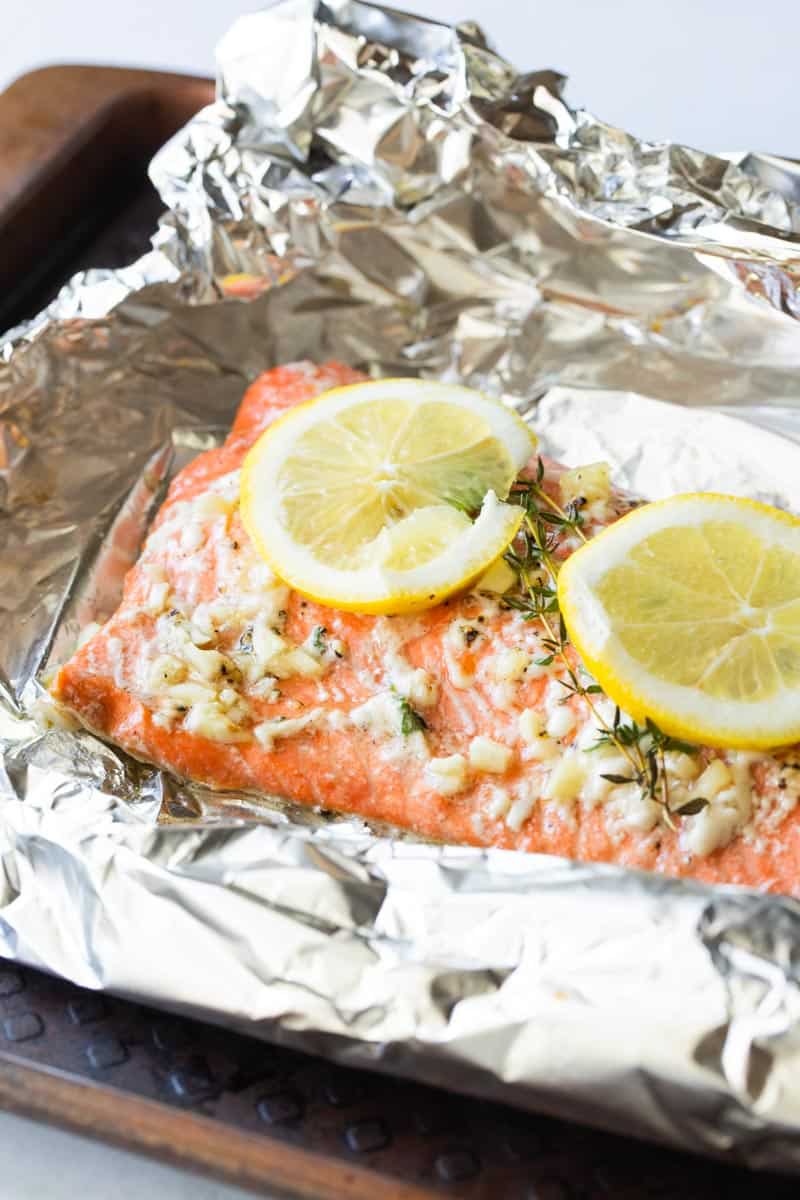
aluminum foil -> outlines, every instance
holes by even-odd
[[[672,145],[649,145],[567,106],[560,75],[519,72],[493,54],[475,25],[454,29],[350,0],[286,0],[238,22],[219,46],[219,97],[159,153],[151,170],[168,210],[147,257],[123,271],[92,272],[74,279],[45,314],[7,337],[0,351],[0,941],[3,954],[73,979],[337,1058],[760,1166],[800,1169],[800,909],[795,901],[540,856],[426,845],[246,796],[217,796],[140,765],[82,731],[40,728],[41,681],[87,622],[107,615],[170,476],[223,434],[249,378],[279,361],[336,356],[372,372],[456,378],[506,397],[537,425],[547,445],[568,461],[610,458],[623,480],[648,497],[692,487],[725,487],[800,510],[800,297],[800,172],[790,163],[753,154],[719,157]],[[249,301],[230,299],[231,275],[251,276]]]

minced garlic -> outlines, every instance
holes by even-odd
[[[688,783],[697,778],[700,771],[700,765],[696,755],[691,755],[676,751],[670,751],[665,754],[665,764],[668,775],[682,782]]]
[[[552,739],[545,736],[527,738],[522,754],[523,761],[531,760],[545,762],[557,757],[561,750],[559,745]]]
[[[460,754],[454,754],[446,757],[432,758],[425,767],[425,775],[432,788],[440,794],[448,796],[456,794],[464,789],[467,781],[467,762],[464,756]]]
[[[508,810],[512,802],[512,797],[507,789],[499,787],[493,787],[486,802],[485,807],[486,815],[492,819],[498,819],[504,817]]]
[[[490,677],[499,682],[517,682],[523,677],[531,661],[530,655],[519,649],[505,648],[485,660],[485,668]]]
[[[720,758],[711,761],[692,786],[692,795],[705,798],[711,800],[721,791],[733,784],[733,777],[729,768]]]
[[[587,767],[584,754],[574,751],[570,751],[565,753],[552,770],[543,789],[544,798],[554,800],[563,805],[571,805],[578,799],[587,774]]]
[[[184,727],[187,731],[215,741],[235,743],[250,740],[250,735],[235,725],[216,702],[211,701],[193,705],[184,719]]]
[[[271,659],[269,664],[270,672],[279,678],[289,678],[295,676],[317,678],[325,673],[325,665],[298,646],[293,646],[281,654]]]
[[[606,500],[611,492],[610,468],[607,462],[597,462],[565,471],[559,478],[559,488],[563,502],[567,505],[580,497],[588,503],[598,500]]]
[[[546,729],[549,736],[555,738],[561,738],[572,732],[576,723],[576,718],[570,707],[562,703],[553,709],[547,720]]]
[[[528,790],[513,800],[505,816],[505,824],[515,832],[518,832],[533,810],[536,802],[536,795],[532,790]]]
[[[181,656],[189,665],[193,672],[205,680],[212,681],[235,677],[237,669],[228,657],[213,649],[201,649],[188,642],[184,647]]]
[[[146,597],[142,604],[142,611],[151,616],[157,617],[167,610],[169,606],[170,586],[166,580],[155,582],[150,586]]]
[[[538,710],[531,708],[526,708],[519,714],[518,725],[520,736],[525,743],[534,743],[539,739],[544,729],[544,719],[542,715]]]
[[[652,831],[661,819],[661,806],[643,793],[642,788],[634,783],[614,787],[610,794],[608,805],[610,819],[609,824],[611,832],[631,830],[644,833]]]
[[[317,724],[322,716],[322,709],[314,708],[296,718],[290,718],[280,717],[260,723],[254,727],[253,732],[256,739],[265,750],[270,751],[274,748],[275,741],[279,739],[291,738]]]
[[[211,688],[196,681],[188,681],[174,684],[169,687],[167,695],[172,706],[185,707],[208,702],[215,702],[217,693]]]
[[[472,739],[469,748],[469,761],[473,769],[489,773],[502,774],[508,770],[513,756],[513,751],[508,747],[494,740],[484,736],[479,736]]]
[[[474,586],[474,590],[480,592],[487,592],[495,594],[502,594],[506,592],[513,586],[517,579],[517,573],[501,558],[497,559],[477,581]]]
[[[164,654],[156,657],[150,668],[148,683],[150,691],[157,694],[165,692],[173,686],[186,678],[187,672],[187,664],[172,654]]]

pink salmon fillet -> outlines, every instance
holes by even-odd
[[[693,768],[677,755],[676,770],[700,771],[718,757],[730,770],[727,821],[722,837],[707,825],[712,815],[683,818],[673,831],[648,806],[613,803],[613,786],[599,779],[603,761],[587,748],[596,725],[585,700],[559,689],[564,666],[536,664],[543,655],[541,625],[502,605],[498,598],[472,592],[414,616],[378,617],[341,612],[307,600],[275,581],[256,554],[237,514],[238,472],[247,451],[268,424],[291,406],[363,377],[344,365],[299,363],[266,371],[248,388],[225,445],[200,455],[176,477],[137,563],[128,573],[119,609],[56,674],[52,695],[91,730],[143,760],[218,789],[246,790],[383,823],[435,841],[546,853],[798,895],[800,751],[758,756],[702,749]],[[587,777],[571,803],[554,796],[553,776],[566,759]],[[253,639],[269,642],[270,633],[280,646],[273,671],[253,666]],[[632,505],[621,493],[614,492],[589,529],[608,524]],[[557,491],[561,467],[548,463],[544,485]],[[496,745],[492,769],[470,765],[486,758],[484,738]],[[509,677],[508,661],[529,664]]]

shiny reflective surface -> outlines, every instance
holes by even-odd
[[[33,718],[43,670],[68,653],[81,626],[113,609],[124,572],[171,473],[224,432],[249,377],[275,362],[335,356],[379,373],[419,373],[460,380],[514,400],[564,458],[586,460],[591,437],[645,495],[718,485],[800,508],[798,452],[792,441],[705,410],[718,406],[798,438],[797,178],[792,166],[745,156],[740,166],[676,146],[649,147],[566,106],[553,73],[520,75],[490,53],[476,29],[453,30],[345,0],[325,6],[290,0],[239,22],[220,46],[220,98],[159,154],[151,171],[170,209],[151,254],[124,271],[88,273],[66,288],[48,314],[6,341],[0,364],[0,689],[0,790],[0,946],[5,954],[75,979],[340,1058],[699,1149],[736,1152],[754,1164],[794,1167],[800,1162],[798,915],[796,903],[550,859],[385,839],[359,825],[182,785],[83,734],[60,728],[42,734]],[[253,301],[222,300],[224,276],[245,271],[276,285]]]

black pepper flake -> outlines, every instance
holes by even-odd
[[[468,647],[471,646],[480,635],[480,630],[469,627],[464,630],[464,639]]]
[[[233,541],[232,546],[234,551],[238,551],[240,548],[240,543],[237,541]]]
[[[784,778],[780,778],[778,782],[778,789],[785,789],[787,786],[787,782]]]

